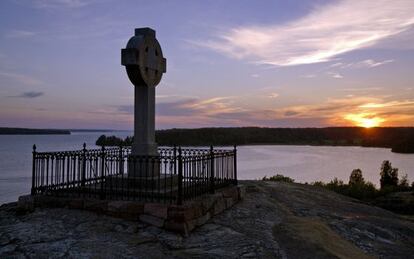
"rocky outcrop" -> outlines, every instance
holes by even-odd
[[[37,208],[31,213],[19,215],[16,204],[3,205],[0,209],[0,258],[167,258],[330,258],[363,258],[367,257],[394,258],[410,258],[414,252],[414,221],[376,207],[371,206],[317,187],[295,184],[255,181],[247,181],[242,184],[247,185],[245,199],[229,209],[206,220],[204,225],[197,228],[187,237],[138,221],[131,221],[81,210],[61,208]]]

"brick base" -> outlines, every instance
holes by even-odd
[[[185,204],[181,205],[157,203],[147,203],[132,201],[123,201],[105,200],[57,197],[41,195],[28,195],[20,196],[18,202],[19,209],[27,211],[31,211],[36,207],[63,207],[73,209],[82,209],[92,211],[98,213],[130,220],[139,220],[149,224],[186,235],[187,235],[195,228],[204,224],[213,216],[218,214],[231,207],[245,196],[245,187],[241,185],[217,189],[214,194],[206,194],[194,200],[185,202]]]

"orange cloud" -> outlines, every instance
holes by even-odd
[[[382,123],[386,121],[384,118],[381,118],[369,113],[363,113],[359,114],[349,114],[345,116],[345,119],[350,121],[356,126],[364,127],[368,128],[381,126]]]

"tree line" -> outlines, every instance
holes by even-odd
[[[208,128],[186,129],[174,129],[160,130],[156,131],[156,140],[159,145],[172,146],[172,145],[191,146],[230,145],[249,145],[264,144],[287,145],[316,145],[339,146],[353,146],[376,147],[392,148],[392,152],[405,153],[414,153],[414,127],[363,128],[359,127],[338,127],[316,128],[272,128],[250,127],[241,127],[237,128]],[[108,136],[102,135],[96,142],[97,145],[113,146],[124,145],[131,145],[133,138],[129,137],[125,139],[121,139],[114,136]]]

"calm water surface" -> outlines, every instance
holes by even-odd
[[[349,181],[349,176],[353,169],[359,168],[362,170],[364,178],[379,186],[379,174],[382,161],[387,160],[391,161],[393,167],[399,168],[399,175],[408,175],[409,180],[414,181],[414,154],[400,154],[392,153],[390,149],[380,148],[346,147],[306,146],[244,146],[238,148],[239,159],[238,160],[238,168],[240,179],[259,179],[266,175],[269,176],[279,173],[291,177],[299,182],[328,181],[336,177],[345,181]]]
[[[344,147],[287,146],[286,146],[240,146],[238,150],[238,172],[239,179],[259,179],[266,175],[270,176],[277,173],[292,177],[298,182],[328,181],[335,177],[346,180],[353,169],[360,168],[363,172],[364,177],[378,186],[380,165],[383,160],[390,160],[394,167],[400,168],[400,175],[407,174],[410,181],[414,181],[414,155],[394,154],[388,149],[376,148]],[[0,204],[7,202],[16,201],[19,195],[30,193],[31,181],[32,145],[36,143],[38,152],[47,151],[56,151],[81,149],[84,142],[87,144],[87,148],[96,148],[95,141],[101,134],[123,136],[131,135],[131,132],[119,132],[103,133],[92,132],[90,133],[73,133],[69,135],[0,135]]]

